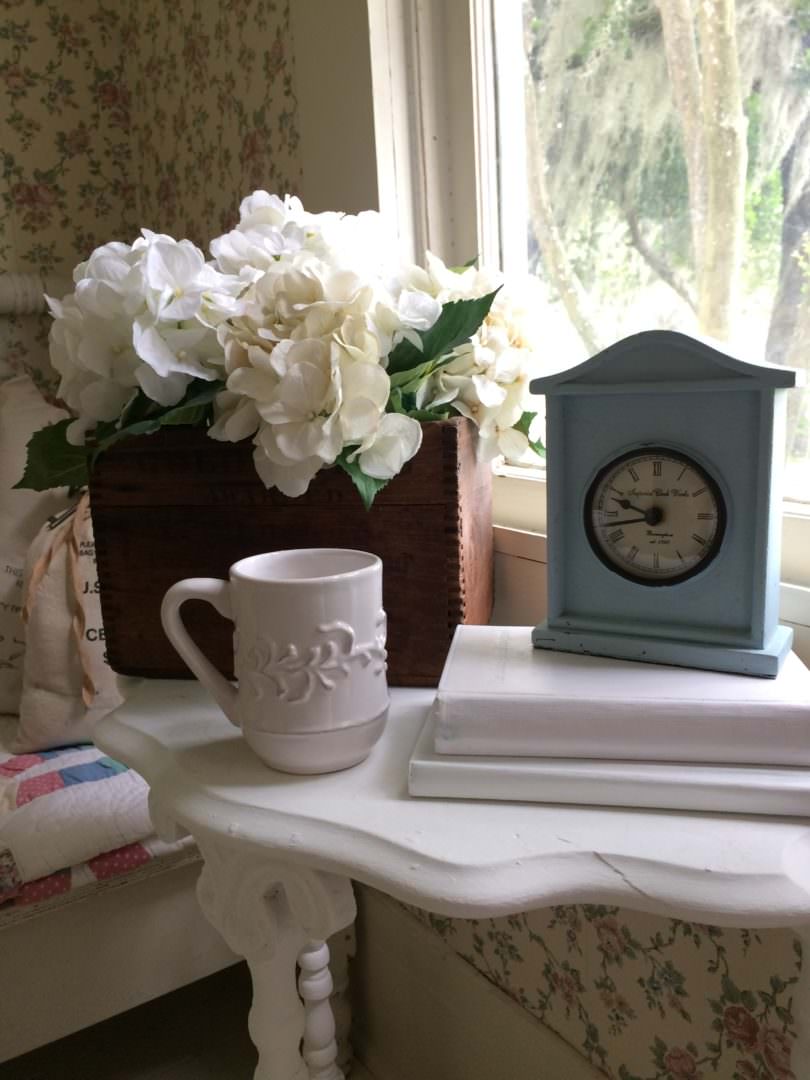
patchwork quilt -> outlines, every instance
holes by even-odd
[[[0,910],[39,903],[111,878],[129,875],[157,859],[194,848],[192,844],[164,844],[155,836],[148,810],[148,786],[139,775],[90,744],[19,755],[6,752],[11,722],[0,722]]]

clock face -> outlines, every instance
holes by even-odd
[[[725,503],[716,481],[688,455],[664,447],[646,447],[618,456],[599,472],[590,487],[585,500],[584,523],[591,546],[603,563],[622,576],[643,585],[672,585],[687,580],[707,567],[720,550],[726,523]]]

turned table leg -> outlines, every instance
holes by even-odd
[[[344,1074],[337,1066],[337,1045],[335,1039],[335,1020],[330,1002],[333,986],[329,965],[330,955],[328,945],[322,941],[309,941],[299,954],[298,963],[300,971],[298,989],[304,1004],[304,1028],[302,1048],[303,1057],[309,1071],[310,1080],[342,1080]]]
[[[240,950],[233,944],[234,951],[243,951],[251,973],[253,988],[253,999],[248,1018],[248,1027],[251,1038],[259,1053],[259,1059],[255,1073],[255,1080],[308,1080],[308,1070],[301,1056],[299,1048],[304,1029],[304,1011],[296,990],[295,967],[301,941],[301,934],[292,928],[282,928],[276,939],[272,952],[260,948],[256,950],[246,947]]]
[[[285,864],[254,849],[237,848],[220,840],[197,840],[205,861],[198,885],[198,895],[203,911],[234,952],[245,957],[253,980],[253,1000],[248,1023],[251,1037],[260,1054],[254,1080],[342,1080],[343,1074],[336,1064],[335,1024],[329,999],[333,987],[326,938],[353,922],[356,912],[350,880],[334,875]],[[300,966],[300,979],[296,987],[296,966]]]

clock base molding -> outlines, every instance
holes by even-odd
[[[610,657],[627,660],[678,666],[775,679],[792,646],[793,628],[778,625],[764,648],[758,649],[739,648],[717,645],[584,630],[565,630],[550,626],[545,620],[532,631],[532,643],[537,648]]]

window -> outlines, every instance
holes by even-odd
[[[785,0],[768,6],[721,0],[692,5],[663,0],[495,0],[490,12],[494,43],[500,182],[499,233],[504,267],[530,270],[543,281],[546,300],[544,319],[552,352],[573,364],[619,338],[642,329],[660,327],[710,335],[728,343],[731,352],[805,369],[810,365],[810,87],[810,5],[804,0]],[[810,584],[810,391],[809,387],[789,394],[786,446],[786,578]]]
[[[512,193],[501,215],[506,260],[526,266],[543,281],[546,299],[545,320],[553,350],[577,362],[627,334],[656,326],[705,334],[729,343],[730,351],[804,369],[810,352],[810,183],[805,166],[810,153],[810,54],[807,48],[810,6],[801,0],[754,6],[723,0],[691,5],[669,0],[526,0],[493,4],[502,189]],[[789,395],[786,494],[794,501],[810,504],[810,389]]]
[[[500,260],[507,271],[528,268],[539,274],[545,287],[550,361],[566,367],[625,334],[655,325],[725,337],[731,350],[803,366],[810,355],[810,57],[810,0],[776,0],[769,5],[712,0],[702,4],[655,0],[367,0],[369,62],[374,103],[373,133],[380,208],[399,220],[401,234],[417,259],[430,247],[449,261],[466,261],[474,251],[487,261]],[[784,554],[784,580],[810,586],[810,395],[793,391]],[[543,476],[508,469],[496,479],[496,521],[512,527],[543,531]],[[733,124],[709,123],[711,138],[694,135],[694,102],[699,90],[703,107],[716,106]],[[732,265],[700,276],[692,252],[697,244],[703,265],[715,267],[722,245],[708,242],[733,230]],[[735,199],[699,194],[689,171],[711,179],[710,192],[735,190]],[[674,12],[695,12],[682,41],[669,23]],[[733,36],[717,34],[725,15]],[[682,146],[694,147],[689,166]],[[699,284],[722,279],[723,288]],[[542,246],[557,259],[542,259]],[[669,79],[669,59],[678,75]]]

